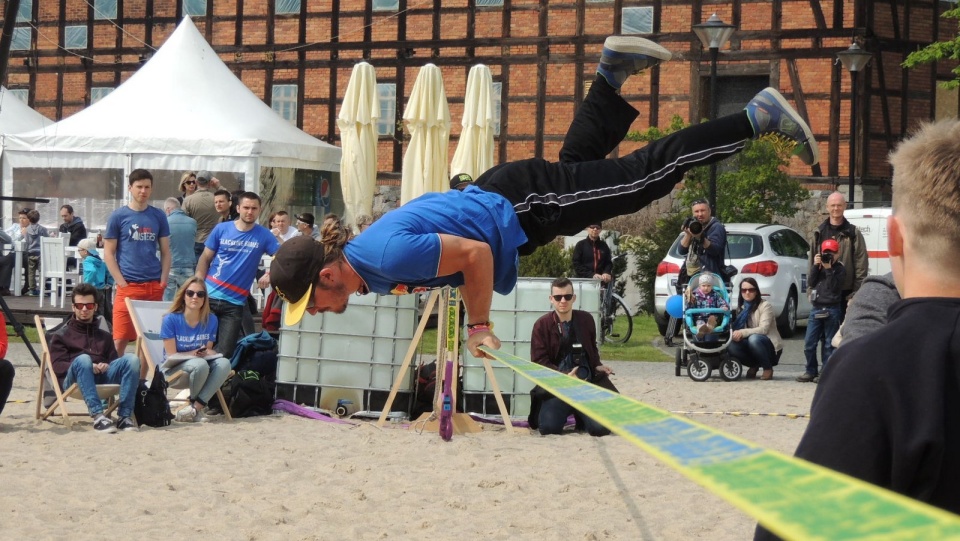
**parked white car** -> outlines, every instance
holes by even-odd
[[[763,299],[769,301],[779,316],[777,322],[781,335],[788,337],[793,335],[797,326],[797,320],[808,318],[811,308],[807,293],[807,284],[809,245],[802,235],[790,228],[782,225],[735,223],[725,224],[729,256],[725,256],[726,262],[735,266],[739,272],[732,280],[733,286],[730,291],[732,306],[736,306],[739,296],[739,282],[746,277],[753,277],[760,287]],[[676,283],[684,258],[678,253],[682,233],[675,241],[658,267],[654,293],[655,307],[655,317],[661,335],[665,334],[668,318],[665,311],[666,302],[669,297],[676,294]]]

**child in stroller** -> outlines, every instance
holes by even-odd
[[[683,296],[683,345],[677,349],[676,370],[678,377],[682,367],[686,367],[689,376],[696,381],[704,381],[709,378],[712,370],[719,369],[723,379],[730,381],[738,379],[742,376],[742,365],[725,351],[731,340],[730,326],[731,322],[730,300],[722,279],[719,275],[707,272],[703,272],[692,277]]]

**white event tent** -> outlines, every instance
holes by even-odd
[[[0,85],[0,133],[5,134],[19,133],[42,128],[54,124],[51,120],[31,108],[4,87]]]
[[[90,228],[103,227],[110,212],[125,202],[127,175],[136,168],[148,169],[154,176],[153,197],[157,205],[166,197],[178,195],[180,175],[185,171],[209,170],[230,190],[242,188],[264,196],[264,216],[272,209],[321,214],[342,209],[339,181],[341,149],[309,135],[279,116],[240,81],[220,59],[189,18],[185,18],[162,46],[136,73],[103,99],[62,121],[33,131],[2,135],[2,194],[51,198],[51,204],[40,208],[43,222],[56,218],[58,205],[71,202]],[[9,203],[2,214],[11,216]]]

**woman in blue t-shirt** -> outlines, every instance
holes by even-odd
[[[164,375],[168,377],[181,369],[188,374],[190,394],[188,405],[177,412],[176,420],[183,422],[198,422],[206,420],[202,410],[228,377],[231,368],[229,360],[213,350],[218,328],[217,316],[211,313],[206,287],[203,279],[194,276],[189,278],[175,294],[169,313],[164,315],[160,335],[164,342],[165,358],[185,357],[184,362],[164,368]]]

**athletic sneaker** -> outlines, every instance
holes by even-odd
[[[117,432],[117,429],[113,421],[104,415],[100,413],[94,420],[94,428],[97,432],[107,434],[112,434]]]
[[[195,422],[197,417],[198,412],[191,404],[180,409],[176,414],[175,420],[178,422]]]
[[[602,76],[615,89],[620,89],[626,79],[631,75],[658,64],[671,59],[673,55],[660,45],[647,39],[635,36],[610,36],[605,41],[597,73]]]
[[[808,125],[777,90],[768,87],[756,95],[746,106],[745,110],[756,135],[775,133],[793,140],[798,144],[794,152],[806,165],[813,165],[819,162],[819,152],[817,143]]]
[[[136,423],[129,417],[121,417],[116,424],[116,428],[121,431],[130,432],[138,432],[139,429]]]

